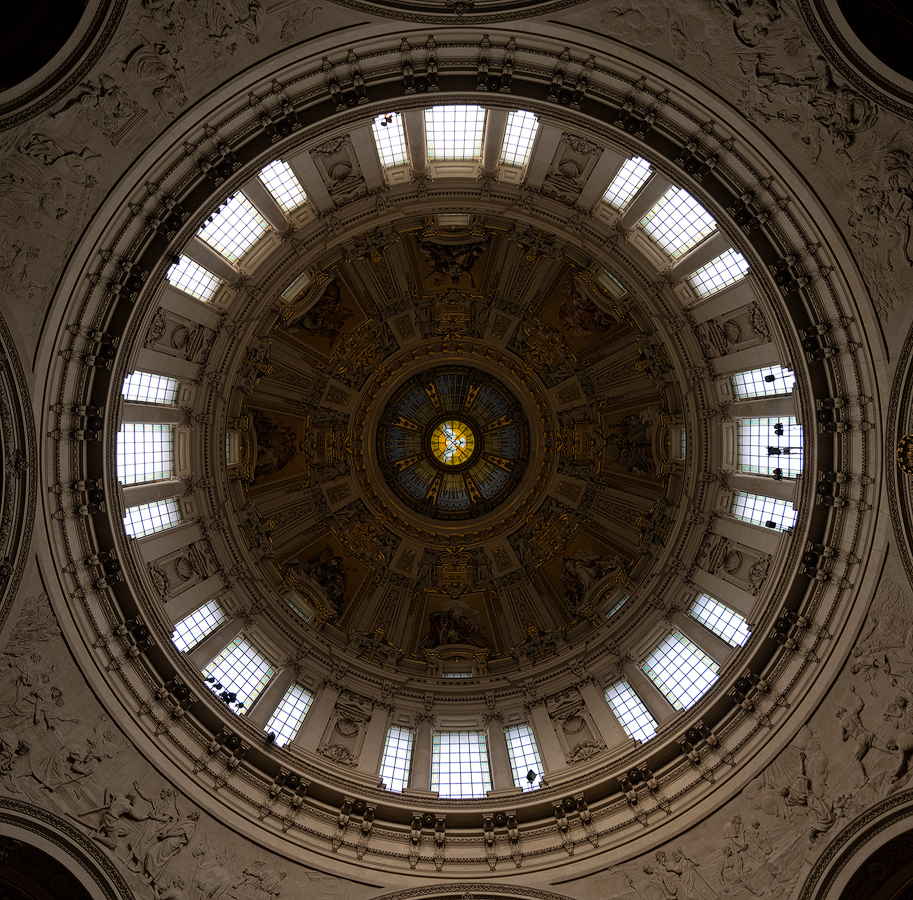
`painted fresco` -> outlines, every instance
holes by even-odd
[[[328,535],[297,551],[283,562],[284,569],[295,577],[303,587],[311,589],[334,614],[340,614],[347,604],[356,594],[369,569],[367,565],[363,564],[348,553],[333,535]]]
[[[462,594],[458,599],[447,595],[427,593],[424,613],[421,619],[426,628],[417,642],[418,652],[454,645],[465,645],[483,648],[494,647],[490,618],[484,592]]]
[[[627,412],[622,410],[602,414],[601,428],[605,441],[602,466],[604,472],[617,472],[653,480],[657,478],[659,462],[655,457],[655,439],[663,421],[659,404],[650,404]]]
[[[595,586],[613,574],[622,570],[628,561],[613,548],[599,541],[588,533],[577,531],[561,553],[553,557],[541,567],[540,572],[547,578],[556,594],[563,597],[571,612],[576,612],[590,600]]]
[[[595,299],[589,287],[569,272],[566,278],[541,311],[541,318],[561,332],[574,352],[580,353],[612,336],[620,336],[630,331],[629,327]]]
[[[261,485],[277,479],[298,475],[304,471],[304,461],[300,446],[305,422],[301,419],[253,410],[251,419],[252,427],[256,440],[256,456],[253,476],[255,485]]]
[[[417,240],[420,258],[424,262],[423,287],[426,294],[451,290],[477,290],[481,286],[484,269],[484,257],[490,243],[489,238],[477,234],[456,232],[453,236],[444,234],[424,237]]]
[[[304,312],[296,311],[285,324],[278,326],[282,331],[313,350],[329,357],[339,346],[343,338],[357,329],[367,319],[349,290],[339,280],[329,280],[313,303]]]

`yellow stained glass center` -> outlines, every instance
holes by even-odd
[[[450,419],[439,424],[434,430],[431,437],[431,449],[437,459],[446,465],[459,465],[469,460],[475,448],[475,436],[467,424],[457,419]]]

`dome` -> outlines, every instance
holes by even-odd
[[[43,440],[44,566],[56,579],[51,605],[87,691],[155,778],[137,783],[129,810],[166,810],[164,791],[176,790],[173,855],[143,843],[157,825],[84,827],[83,840],[159,895],[182,879],[204,896],[303,897],[279,865],[345,885],[352,898],[401,891],[580,896],[620,892],[613,867],[650,895],[657,871],[675,872],[677,896],[701,896],[674,850],[714,866],[713,890],[755,895],[747,865],[772,895],[787,896],[838,820],[837,760],[855,775],[855,704],[840,687],[839,730],[825,737],[823,721],[877,581],[868,558],[880,535],[875,318],[828,205],[780,149],[708,83],[650,58],[625,31],[583,39],[587,3],[335,4],[345,35],[308,33],[321,8],[274,3],[261,47],[257,14],[240,18],[217,3],[192,27],[168,4],[144,4],[140,48],[117,59],[159,79],[157,133],[104,81],[78,96],[114,149],[144,133],[109,184],[70,257],[41,341],[48,426]],[[171,42],[201,28],[226,51],[226,78],[195,105],[177,102],[192,90],[145,34],[154,26]],[[902,661],[896,647],[862,653],[869,681],[896,678]],[[749,54],[761,26],[752,6],[725,33]],[[741,817],[755,815],[772,848],[751,863]],[[108,747],[96,724],[79,739],[87,757]],[[54,811],[79,822],[79,798],[61,794]],[[233,871],[234,887],[207,882],[210,864]],[[111,770],[112,791],[130,792],[126,765]],[[71,149],[62,164],[81,174],[90,156]],[[726,842],[711,849],[702,822],[716,823]],[[888,771],[873,789],[872,805],[890,796]],[[114,802],[90,776],[99,813]],[[258,862],[230,863],[253,846]]]

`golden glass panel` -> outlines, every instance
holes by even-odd
[[[468,425],[458,419],[448,419],[438,425],[434,430],[431,437],[431,449],[435,456],[442,464],[455,466],[463,464],[471,457],[475,447],[475,436]]]

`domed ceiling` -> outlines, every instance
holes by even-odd
[[[331,857],[344,845],[366,866],[439,877],[447,829],[447,875],[524,864],[524,872],[659,834],[674,817],[740,789],[740,762],[765,751],[791,704],[813,701],[840,601],[821,597],[844,580],[866,531],[865,479],[854,480],[852,503],[835,472],[865,473],[869,436],[822,402],[838,394],[847,408],[866,402],[862,375],[839,354],[852,340],[843,287],[817,291],[830,272],[808,217],[793,216],[773,176],[701,108],[552,46],[521,78],[489,86],[491,43],[467,63],[463,39],[424,49],[426,75],[446,57],[451,68],[433,102],[535,111],[543,130],[524,166],[498,165],[497,157],[433,164],[417,156],[385,173],[370,136],[371,121],[395,108],[417,115],[431,103],[412,89],[413,57],[388,35],[368,77],[383,94],[360,96],[358,60],[311,69],[284,87],[276,80],[226,107],[190,140],[171,140],[111,221],[83,311],[61,338],[59,412],[96,436],[77,452],[48,457],[57,484],[78,495],[86,513],[48,515],[61,537],[61,571],[92,570],[97,597],[78,587],[72,610],[103,687],[120,702],[151,753],[167,761],[204,805],[266,841]],[[375,765],[388,720],[430,744],[431,733],[529,723],[537,729],[545,777],[532,792],[504,782],[488,796],[449,799],[421,787],[387,791]],[[177,527],[136,541],[123,532],[131,487],[117,482],[117,428],[134,413],[119,396],[126,376],[164,358],[181,379],[174,444]],[[314,696],[321,723],[282,747],[263,732],[273,708],[247,706],[204,679],[210,644],[181,653],[171,638],[182,616],[208,597],[217,600],[232,635],[260,648],[276,678],[263,697],[295,683]],[[760,479],[739,468],[732,375],[763,364],[795,371],[793,394],[770,412],[805,430],[792,467],[811,476],[763,481],[791,521],[748,524],[732,515],[734,493],[757,489]],[[261,168],[281,158],[301,173],[308,203],[272,217],[259,240],[233,260],[199,237],[222,204],[254,185]],[[708,675],[685,704],[666,702],[645,673],[646,658],[673,634],[688,644],[701,627],[686,611],[708,584],[732,598],[745,628],[738,642],[701,632],[697,651]],[[698,233],[673,252],[645,232],[651,209],[678,189],[705,218]],[[623,678],[637,679],[655,715],[655,731],[634,738],[613,719],[603,691]],[[732,291],[702,299],[689,276],[730,250],[746,262]],[[602,199],[618,167],[637,158],[652,167],[653,181],[627,209]],[[205,303],[169,285],[168,274],[187,255],[219,277]],[[344,842],[349,815],[362,817],[362,843]],[[502,77],[517,46],[501,36]],[[583,97],[600,78],[610,89]],[[435,834],[435,856],[418,852]]]
[[[558,251],[529,253],[529,229],[487,226],[481,216],[471,228],[441,228],[434,224],[366,236],[377,243],[372,254],[345,253],[261,333],[255,383],[249,378],[233,398],[243,429],[243,502],[269,530],[272,560],[309,608],[348,631],[377,632],[414,659],[447,645],[504,660],[533,631],[552,632],[588,617],[594,619],[619,585],[632,592],[646,524],[661,528],[667,521],[665,502],[672,500],[671,424],[681,421],[681,398],[673,384],[653,381],[638,339],[631,299],[618,280]],[[288,503],[288,490],[317,487],[328,505],[322,521],[304,526],[302,506]],[[412,588],[399,603],[385,602],[391,577]],[[522,580],[536,600],[510,599],[510,588]],[[461,612],[442,633],[441,610]],[[410,296],[409,305],[388,306],[398,296]]]

